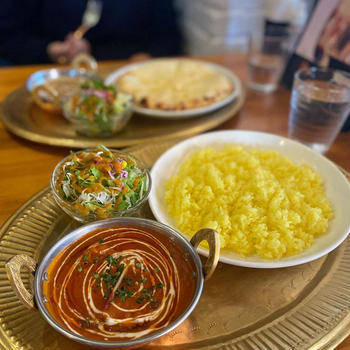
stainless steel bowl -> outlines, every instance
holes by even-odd
[[[105,220],[85,225],[75,230],[58,241],[48,252],[36,269],[36,262],[28,256],[24,255],[18,255],[12,258],[6,265],[6,267],[11,284],[16,293],[25,306],[32,309],[37,307],[47,322],[56,330],[65,336],[84,345],[100,348],[112,348],[116,349],[137,347],[141,345],[152,341],[168,333],[183,322],[192,312],[199,300],[202,292],[204,280],[210,277],[214,271],[218,261],[219,255],[219,238],[217,232],[211,229],[204,229],[197,232],[189,242],[179,233],[173,229],[163,224],[150,220],[130,217],[128,218],[120,218]],[[170,240],[175,241],[176,245],[181,248],[185,257],[191,262],[194,267],[193,275],[196,279],[194,295],[190,303],[181,315],[167,326],[147,336],[127,341],[106,341],[92,340],[72,332],[56,322],[49,312],[46,306],[46,297],[43,292],[43,284],[49,277],[47,270],[50,264],[57,255],[74,241],[80,237],[97,229],[112,227],[129,225],[147,230],[148,229],[155,230],[162,235]],[[34,285],[34,297],[28,292],[24,286],[20,276],[20,269],[24,266],[35,272]],[[208,241],[209,245],[209,257],[204,267],[196,251],[198,244],[204,240]]]
[[[34,73],[27,79],[26,86],[27,90],[31,93],[34,100],[41,108],[47,111],[60,111],[62,107],[62,104],[69,95],[75,91],[60,94],[56,91],[45,84],[49,81],[56,80],[62,78],[77,78],[77,88],[80,86],[81,82],[87,79],[93,79],[102,80],[93,72],[85,69],[67,68],[53,68],[51,69],[41,70]]]

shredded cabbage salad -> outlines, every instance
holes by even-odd
[[[144,195],[147,191],[148,186],[146,173],[137,167],[136,160],[129,156],[123,156],[110,150],[101,144],[93,151],[84,151],[71,154],[61,166],[59,170],[59,175],[56,182],[56,190],[62,200],[74,206],[83,216],[87,216],[92,213],[96,214],[100,218],[106,218],[112,216],[113,212],[127,210],[135,205]]]
[[[119,123],[122,118],[122,114],[128,112],[131,108],[131,96],[123,93],[117,92],[114,86],[107,86],[102,81],[96,80],[86,80],[81,86],[81,90],[65,102],[65,112],[68,119],[72,119],[81,126],[80,131],[87,129],[85,132],[92,135],[103,133],[113,132],[117,130]]]

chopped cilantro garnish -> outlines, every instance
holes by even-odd
[[[117,271],[122,271],[124,269],[125,265],[126,264],[122,263],[118,266]]]
[[[119,289],[115,292],[115,296],[118,297],[120,297],[122,302],[125,302],[126,298],[131,297],[135,294],[133,291],[126,289],[128,288],[123,287]]]
[[[82,327],[86,328],[90,328],[91,324],[89,319],[87,318],[85,319],[81,322]]]
[[[127,277],[126,276],[123,280],[123,282],[129,286],[133,285],[132,284],[132,282],[131,278]]]
[[[117,258],[112,257],[112,256],[109,255],[106,257],[108,266],[116,266],[117,264]]]

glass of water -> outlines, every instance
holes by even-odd
[[[347,72],[313,67],[300,70],[295,73],[293,88],[290,105],[289,124],[289,137],[298,140],[318,152],[323,153],[327,152],[338,134],[350,111],[350,76]]]
[[[248,63],[248,87],[258,91],[267,92],[272,92],[276,90],[290,52],[292,43],[292,34],[286,34],[284,35],[256,35],[250,36],[249,40]]]

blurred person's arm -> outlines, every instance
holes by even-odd
[[[50,61],[46,51],[46,48],[49,43],[49,39],[40,34],[40,1],[10,0],[2,0],[0,12],[0,59],[9,64],[19,64],[46,63]]]
[[[82,38],[80,39],[76,38],[73,33],[69,33],[66,37],[64,41],[55,41],[50,43],[47,47],[47,51],[48,55],[52,62],[63,63],[67,63],[71,62],[74,57],[79,54],[84,53],[90,53],[91,49],[91,45],[87,40]]]

